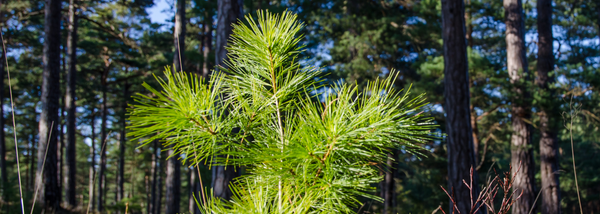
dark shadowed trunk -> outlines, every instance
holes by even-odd
[[[467,47],[465,35],[465,21],[464,4],[462,0],[442,0],[442,15],[444,55],[444,80],[445,90],[444,94],[445,98],[446,125],[448,158],[448,190],[453,191],[456,199],[456,205],[461,213],[469,213],[471,205],[471,193],[477,199],[479,192],[478,188],[474,188],[473,193],[462,183],[463,179],[468,181],[470,178],[470,169],[475,167],[475,157],[470,114],[470,97],[467,52]],[[473,177],[473,186],[478,187],[477,174],[475,170]],[[485,213],[485,211],[480,211],[480,213]],[[451,201],[449,206],[452,207]]]
[[[162,147],[157,154],[158,154],[157,159],[158,164],[157,181],[157,186],[156,184],[157,190],[157,197],[155,201],[155,214],[159,214],[162,213],[162,195],[163,191],[162,180],[163,174],[164,162],[162,159],[163,155],[159,153],[162,152]]]
[[[122,124],[120,136],[119,153],[119,159],[117,177],[117,189],[116,194],[117,192],[116,198],[117,202],[118,202],[124,199],[124,172],[125,162],[126,138],[126,120],[127,100],[129,96],[129,90],[128,92],[129,87],[127,78],[125,79],[123,87],[123,93],[124,99],[122,105],[122,114],[121,126]]]
[[[68,69],[66,93],[65,98],[65,105],[67,113],[67,147],[66,152],[67,166],[66,189],[66,202],[71,207],[77,207],[76,194],[76,118],[75,94],[76,80],[76,54],[77,32],[77,20],[75,2],[74,0],[70,0],[69,7],[68,27],[67,50]]]
[[[541,104],[540,119],[540,124],[539,128],[541,133],[540,145],[541,185],[541,197],[542,203],[541,210],[543,214],[560,214],[560,197],[558,165],[558,144],[557,139],[555,111],[554,106],[552,102],[555,101],[553,92],[548,86],[555,81],[548,74],[552,72],[554,65],[552,24],[552,0],[538,0],[537,5],[537,9],[538,15],[537,19],[538,31],[538,55],[536,84],[540,89],[542,96],[539,102]]]
[[[43,56],[43,78],[41,90],[41,111],[38,129],[39,128],[38,148],[37,157],[38,155],[36,178],[36,185],[40,187],[36,200],[38,205],[47,209],[55,210],[60,207],[59,200],[60,196],[58,186],[57,171],[57,144],[58,126],[60,125],[58,116],[60,89],[60,42],[61,1],[57,0],[46,0],[44,17],[45,17]],[[46,151],[48,150],[46,159]]]
[[[396,201],[395,187],[396,187],[394,179],[397,169],[397,159],[399,154],[396,152],[391,153],[393,154],[388,154],[387,165],[387,169],[384,176],[384,180],[382,182],[382,198],[384,199],[383,214],[391,214],[396,213],[395,208],[395,199]]]
[[[58,191],[57,195],[59,195],[59,203],[62,204],[63,200],[63,182],[66,182],[66,179],[63,179],[64,167],[64,155],[65,141],[64,137],[65,127],[65,97],[63,93],[60,97],[59,122],[59,128],[57,148],[57,175],[59,193]],[[66,84],[66,48],[64,44],[62,44],[62,53],[61,57],[62,63],[60,75],[60,81],[59,85]],[[67,28],[67,26],[64,27]]]
[[[197,168],[193,167],[189,168],[189,198],[188,205],[189,213],[192,214],[198,214],[199,210],[197,204],[196,205],[196,200],[201,201],[201,199],[199,193],[199,183],[198,179]]]
[[[527,214],[534,205],[535,193],[534,166],[531,145],[531,127],[524,121],[530,119],[530,109],[528,99],[529,99],[525,84],[528,79],[528,73],[524,35],[525,31],[524,24],[524,17],[521,0],[504,0],[506,32],[507,56],[507,68],[513,88],[511,92],[511,100],[512,104],[511,109],[512,126],[511,145],[511,156],[512,174],[516,174],[513,185],[514,189],[519,191],[518,194],[522,191],[523,195],[513,204],[512,214]]]
[[[96,154],[95,145],[96,136],[95,131],[95,108],[92,103],[91,114],[90,112],[91,118],[91,123],[90,121],[91,131],[91,135],[90,156],[89,175],[88,180],[89,202],[90,210],[94,211],[95,205],[95,199],[94,186],[95,172],[96,174],[95,167],[95,163],[96,165],[95,158],[95,152]]]
[[[8,184],[8,179],[6,165],[6,145],[4,127],[5,121],[3,108],[0,108],[0,170],[1,176],[0,180],[2,184],[1,188],[6,189],[6,185]],[[5,58],[6,56],[2,48],[0,56],[0,106],[4,106],[4,82],[5,64],[6,66]],[[6,198],[6,194],[2,194],[2,198],[5,202]],[[3,0],[0,0],[0,6],[3,5]],[[0,42],[3,42],[0,44],[4,44],[3,38]],[[1,24],[4,20],[0,20]],[[0,14],[0,19],[3,18]],[[8,191],[4,191],[5,193]]]
[[[231,24],[238,21],[238,19],[242,18],[243,10],[242,11],[243,1],[241,0],[223,0],[218,2],[218,15],[216,36],[215,55],[215,66],[227,66],[223,63],[226,58],[227,52],[225,48],[229,37],[232,32],[232,28]],[[230,181],[237,175],[234,167],[214,166],[212,170],[212,185],[214,196],[229,200],[232,194],[228,186]]]
[[[210,71],[209,60],[208,60],[210,52],[212,51],[212,21],[213,23],[212,15],[208,10],[205,14],[203,25],[203,39],[202,37],[203,55],[202,75],[204,78],[208,78]]]
[[[104,55],[105,69],[102,75],[101,81],[102,89],[101,118],[101,139],[99,143],[101,152],[100,155],[100,162],[98,180],[98,201],[98,211],[102,212],[104,210],[106,183],[105,177],[106,165],[106,152],[107,130],[107,116],[108,112],[107,105],[107,78],[110,67],[111,62],[108,57]]]

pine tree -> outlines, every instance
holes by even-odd
[[[37,158],[36,185],[40,189],[36,200],[38,204],[45,209],[54,210],[60,208],[59,181],[58,182],[57,168],[58,128],[60,124],[58,114],[59,107],[60,85],[60,39],[61,1],[57,0],[47,0],[45,6],[44,13],[44,33],[43,64],[44,66],[42,88],[41,86],[41,107],[42,111],[40,115]]]
[[[446,124],[448,156],[448,189],[452,190],[456,200],[450,202],[450,208],[452,211],[455,205],[460,213],[470,213],[474,197],[478,199],[479,191],[476,187],[472,191],[463,184],[463,180],[470,177],[470,169],[474,168],[476,164],[471,123],[469,82],[467,52],[467,46],[465,36],[464,4],[462,0],[444,0],[442,3],[442,14],[444,49],[444,83],[445,89],[444,94],[445,100]],[[477,175],[474,171],[473,186],[478,187]],[[481,214],[486,212],[482,209]]]
[[[67,113],[67,148],[66,157],[67,161],[66,196],[67,202],[70,207],[77,207],[76,192],[76,171],[77,167],[76,160],[76,108],[75,101],[76,93],[75,95],[77,64],[76,60],[77,56],[76,52],[77,46],[77,18],[75,0],[70,0],[69,4],[68,23],[67,54],[68,67],[67,82],[65,101],[65,106]]]
[[[526,86],[529,79],[528,65],[526,56],[524,16],[522,4],[521,0],[504,0],[505,20],[506,27],[507,61],[506,67],[510,78],[510,82],[513,86],[511,93],[511,118],[512,122],[511,147],[511,158],[512,172],[515,176],[513,188],[517,191],[522,192],[522,196],[513,204],[512,214],[528,214],[534,205],[535,193],[535,187],[534,172],[535,166],[533,161],[531,127],[526,121],[531,119],[531,112],[529,100],[529,93]]]
[[[560,207],[560,199],[558,155],[558,142],[556,130],[556,120],[555,122],[556,109],[552,103],[554,100],[554,89],[549,86],[555,82],[552,76],[552,72],[554,68],[553,42],[552,27],[552,0],[538,0],[537,5],[538,47],[538,52],[536,84],[540,89],[542,95],[538,100],[540,107],[540,124],[539,128],[541,133],[540,143],[541,187],[541,210],[543,214],[558,214],[561,212]]]

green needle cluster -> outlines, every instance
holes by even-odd
[[[393,87],[398,72],[391,72],[388,78],[372,81],[361,89],[349,84],[327,85],[320,81],[322,72],[317,68],[301,65],[297,58],[303,47],[299,43],[303,37],[297,35],[303,26],[291,12],[276,14],[259,11],[257,21],[246,16],[248,24],[236,23],[228,45],[227,68],[218,68],[208,80],[184,72],[174,73],[167,68],[163,77],[156,77],[163,90],[158,90],[143,84],[153,95],[135,95],[136,103],[130,113],[130,136],[149,142],[160,139],[167,146],[172,145],[184,164],[191,165],[195,164],[238,166],[244,167],[245,173],[230,185],[234,195],[230,202],[210,197],[208,203],[199,205],[208,213],[351,213],[359,207],[363,198],[382,200],[373,194],[374,185],[381,181],[381,169],[386,163],[389,154],[398,149],[417,154],[422,150],[419,145],[434,138],[429,131],[435,128],[432,119],[421,114],[423,107],[426,103],[423,95],[410,98],[408,93]],[[317,94],[316,91],[330,91],[326,94]]]

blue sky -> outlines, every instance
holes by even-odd
[[[173,0],[155,0],[154,2],[154,6],[146,10],[148,13],[150,18],[153,23],[167,24],[168,26],[169,22],[165,21],[169,19],[174,16],[174,14],[169,4],[173,3],[175,1]]]

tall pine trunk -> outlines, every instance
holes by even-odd
[[[197,169],[196,167],[192,167],[190,168],[189,169],[189,192],[188,205],[188,209],[190,214],[198,214],[199,212],[198,207],[196,203],[196,199],[201,202],[200,196],[198,190],[199,190]]]
[[[176,154],[171,147],[168,151],[166,183],[166,213],[171,214],[180,213],[181,189],[181,164],[178,159],[180,155]],[[185,43],[185,31],[186,33],[185,24],[185,0],[177,0],[176,3],[177,11],[175,15],[174,40],[175,51],[173,61],[175,72],[182,72],[185,61],[184,59]]]
[[[95,207],[95,201],[94,184],[96,172],[95,167],[96,162],[95,159],[96,155],[95,157],[96,152],[95,145],[96,136],[95,131],[95,104],[92,104],[91,113],[90,112],[91,118],[90,126],[91,128],[91,134],[90,157],[89,174],[88,181],[88,201],[88,205],[92,207],[89,209],[93,211]]]
[[[166,166],[167,171],[166,180],[165,179],[166,187],[166,212],[164,213],[171,214],[175,214],[180,212],[180,208],[181,190],[180,192],[181,186],[180,165],[181,163],[177,160],[177,156],[173,156],[174,151],[170,148],[167,153],[168,154],[167,167]]]
[[[477,120],[477,114],[475,110],[475,107],[471,101],[469,109],[470,107],[472,134],[474,148],[475,166],[479,166],[477,165],[480,164],[479,151],[480,144],[479,137],[479,132]],[[465,18],[466,32],[467,46],[472,49],[474,45],[473,34],[473,24],[471,18],[472,16],[471,1],[467,0],[465,7]],[[471,75],[469,75],[469,88],[473,87],[473,79]],[[471,100],[471,92],[469,95]]]
[[[528,73],[524,35],[525,31],[524,22],[524,15],[521,0],[504,0],[506,32],[507,56],[507,68],[512,86],[511,97],[511,116],[512,120],[511,149],[511,157],[512,173],[515,177],[513,187],[517,194],[524,193],[513,205],[512,214],[527,214],[534,205],[535,194],[534,165],[532,152],[531,133],[531,127],[525,121],[530,119],[530,114],[529,98],[525,82],[528,81]]]
[[[540,145],[541,185],[541,197],[542,203],[541,210],[543,214],[560,214],[560,197],[558,165],[558,148],[556,124],[554,104],[550,103],[555,100],[553,96],[554,92],[548,86],[555,81],[549,75],[554,66],[552,25],[552,0],[538,0],[537,5],[537,9],[538,15],[537,19],[538,31],[538,55],[536,84],[541,90],[542,97],[539,103],[541,104],[540,119],[540,130],[541,134]]]
[[[0,180],[2,184],[1,188],[6,189],[8,184],[8,180],[6,164],[6,145],[4,127],[5,121],[3,108],[0,108],[0,176],[1,176]],[[4,88],[5,64],[6,66],[5,58],[6,56],[2,48],[0,56],[0,106],[4,106]],[[3,201],[6,201],[8,195],[4,194],[1,197]],[[3,0],[0,0],[0,6],[4,5],[3,4]],[[3,45],[4,43],[3,37],[1,41]],[[0,19],[0,23],[4,22]],[[4,191],[5,193],[8,191]]]
[[[213,23],[212,14],[206,10],[203,25],[203,35],[202,40],[203,50],[203,55],[202,76],[207,79],[210,74],[209,61],[210,60],[208,60],[210,52],[212,51],[212,21]]]
[[[471,205],[471,193],[473,198],[477,198],[479,193],[478,184],[478,176],[476,170],[473,174],[473,193],[462,183],[463,179],[468,181],[470,178],[470,169],[475,167],[475,156],[471,123],[469,82],[467,52],[467,47],[465,35],[465,17],[463,0],[442,0],[442,15],[444,55],[444,71],[445,101],[446,123],[448,162],[448,189],[454,193],[457,208],[462,213],[469,213]],[[482,209],[479,213],[486,213]],[[450,207],[453,208],[452,202],[450,202]]]
[[[38,197],[36,198],[37,204],[45,209],[54,210],[60,208],[59,183],[57,173],[57,144],[58,126],[60,125],[58,116],[60,89],[60,47],[61,39],[60,35],[61,7],[61,1],[57,0],[46,0],[44,17],[45,17],[43,57],[43,68],[41,94],[41,112],[38,127],[39,132],[38,143],[36,180],[36,184],[39,188]],[[46,159],[46,150],[48,151]]]
[[[155,214],[159,214],[163,213],[162,210],[162,197],[163,191],[162,180],[163,172],[164,162],[162,159],[162,155],[159,153],[162,152],[162,147],[157,154],[158,154],[157,159],[158,164],[157,181],[156,188],[157,186],[157,196],[155,201],[153,202],[155,203],[154,207]]]
[[[385,172],[384,179],[382,182],[382,198],[384,199],[383,214],[389,214],[395,213],[395,203],[396,199],[395,188],[396,187],[394,178],[396,174],[397,170],[397,165],[394,163],[397,163],[397,159],[399,154],[395,151],[391,152],[393,153],[388,154],[387,165],[387,169]]]
[[[125,161],[126,139],[126,119],[127,102],[129,95],[129,90],[128,92],[129,86],[127,78],[124,82],[123,90],[123,94],[124,98],[122,105],[122,118],[121,122],[122,124],[120,136],[119,153],[119,159],[117,176],[117,180],[116,203],[124,199],[124,173]]]
[[[105,69],[102,75],[101,86],[102,93],[101,116],[101,132],[100,151],[101,149],[100,158],[100,162],[98,180],[98,201],[98,211],[102,212],[104,209],[104,204],[106,185],[105,175],[106,167],[106,155],[107,133],[107,115],[108,111],[107,106],[107,79],[108,73],[110,66],[110,62],[108,59],[108,55],[105,58]]]
[[[76,82],[76,54],[77,32],[77,18],[76,13],[75,0],[70,0],[69,4],[68,25],[67,52],[68,67],[67,82],[65,101],[65,105],[67,113],[67,147],[66,152],[67,166],[66,189],[66,202],[71,207],[77,207],[76,194],[76,118],[75,92]]]
[[[152,181],[151,186],[151,199],[149,204],[148,202],[148,205],[147,214],[152,214],[156,213],[155,210],[156,201],[157,195],[156,196],[157,182],[158,161],[157,155],[158,149],[158,140],[154,140],[153,143],[152,163],[151,170]]]
[[[232,32],[232,23],[236,22],[242,17],[243,13],[242,6],[243,8],[243,0],[223,0],[218,2],[218,15],[216,35],[215,56],[215,65],[226,67],[224,61],[227,55],[226,47],[228,38]],[[212,170],[212,185],[214,196],[217,197],[227,200],[231,198],[232,193],[228,186],[230,181],[237,175],[234,167],[214,166]]]
[[[63,200],[63,182],[67,182],[63,175],[64,171],[64,152],[65,144],[64,140],[65,124],[65,97],[63,93],[60,97],[59,122],[59,128],[57,148],[57,168],[58,172],[57,173],[58,186],[59,192],[56,194],[59,195],[59,203],[62,204]],[[59,85],[62,87],[63,84],[66,84],[66,49],[65,44],[61,44],[62,53],[61,58],[62,62]],[[68,28],[65,25],[64,28]]]

